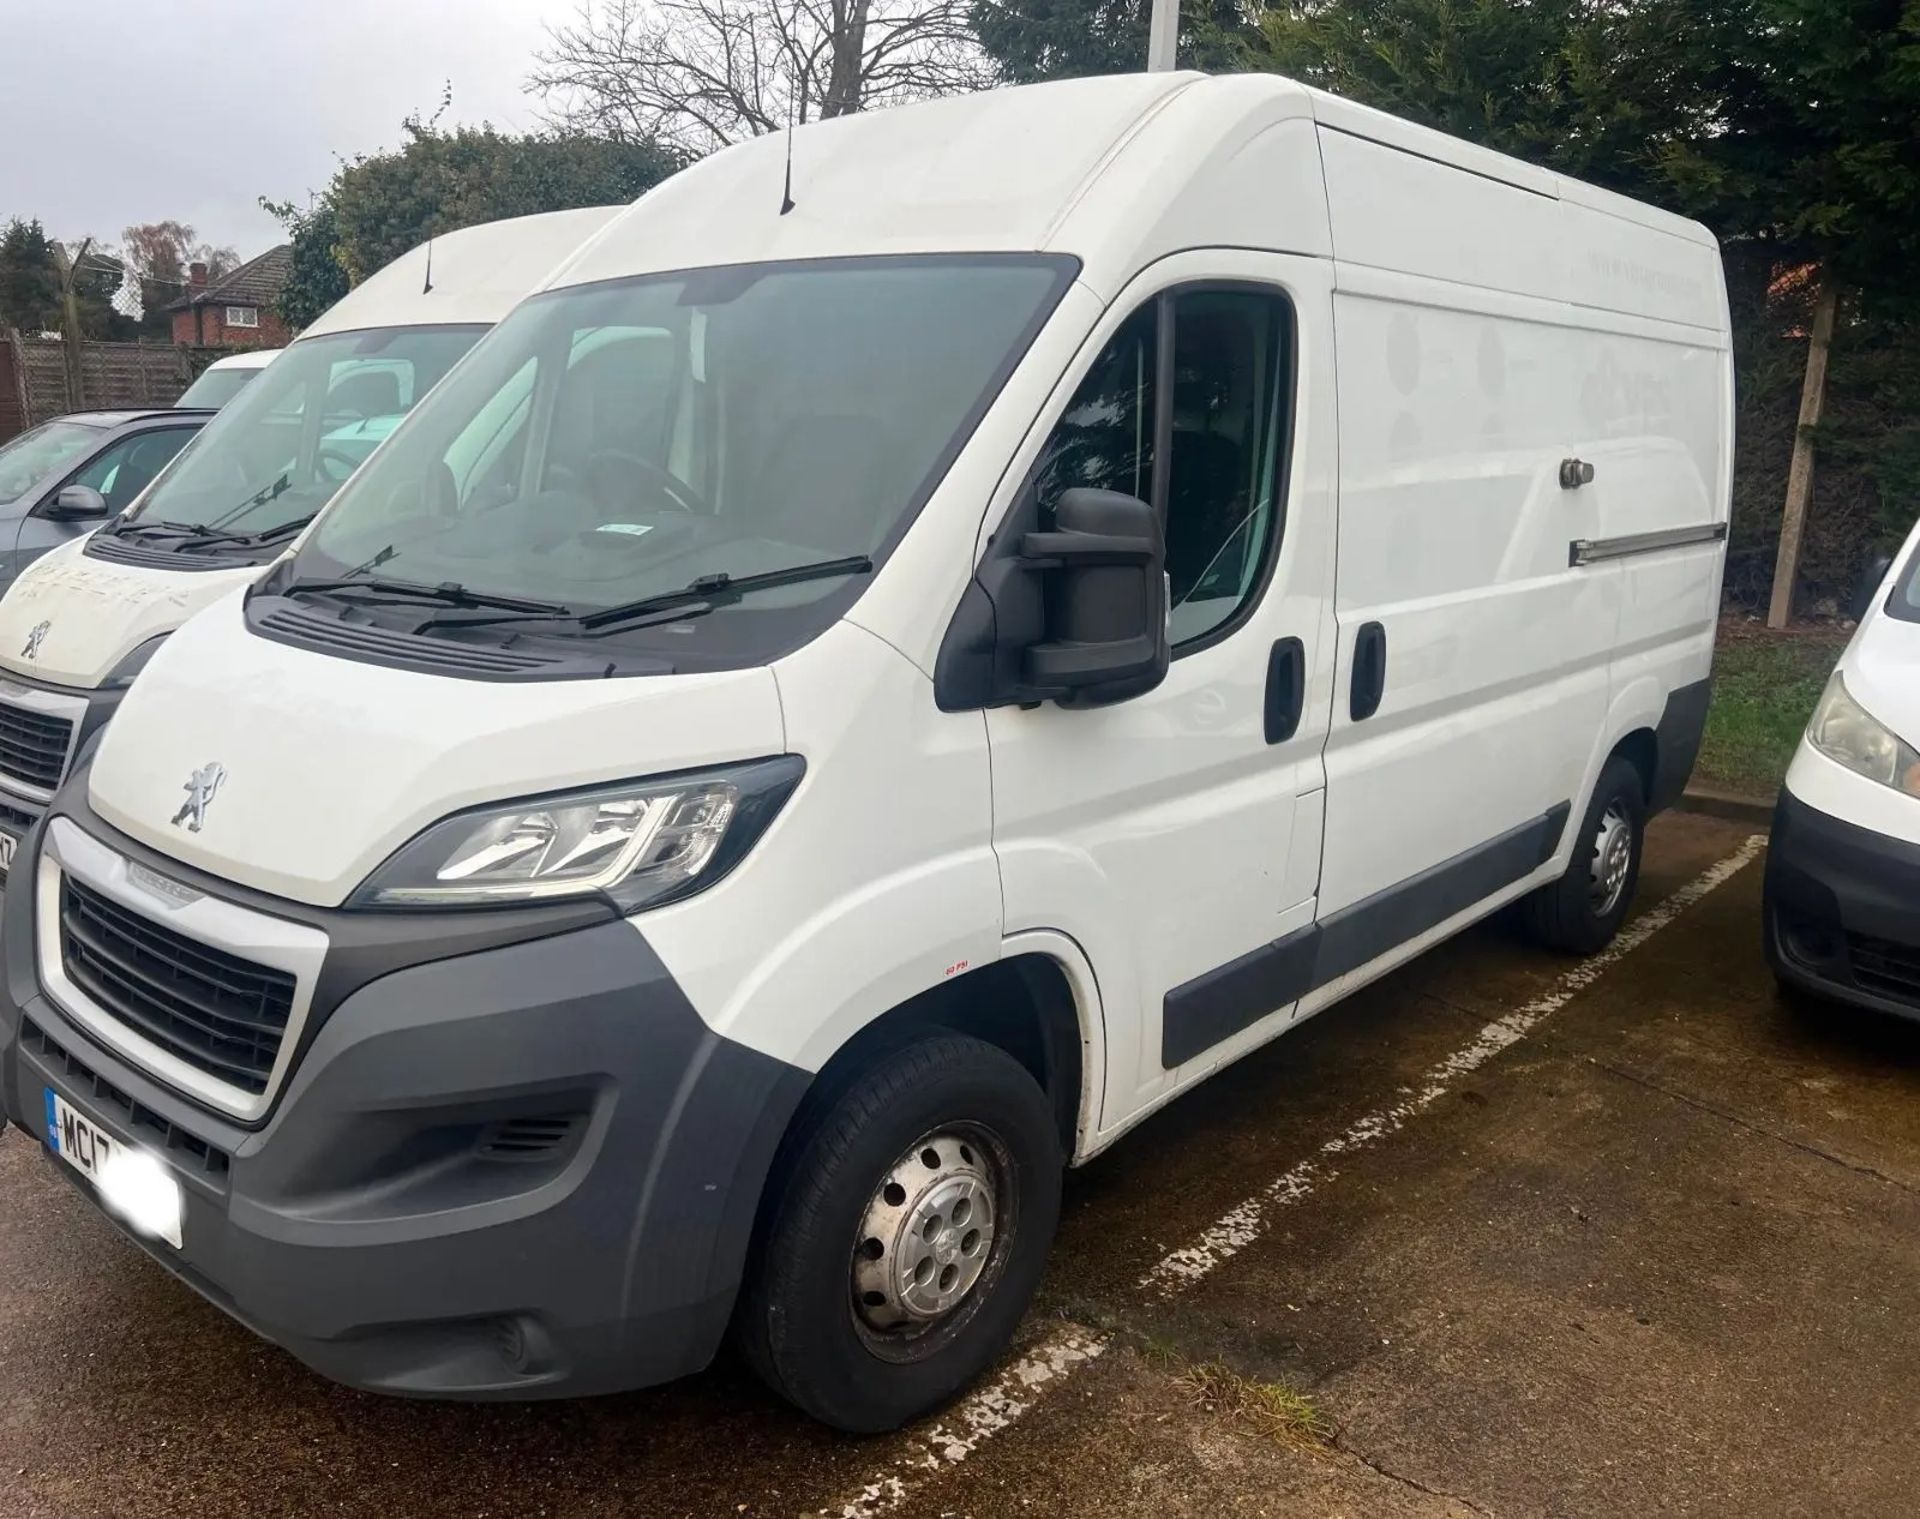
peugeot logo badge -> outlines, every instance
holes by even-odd
[[[50,620],[42,620],[29,631],[22,653],[23,657],[34,661],[50,629]]]
[[[187,797],[171,820],[174,826],[185,825],[189,831],[198,832],[202,830],[207,810],[227,775],[222,764],[212,761],[192,772],[183,788],[187,793]]]

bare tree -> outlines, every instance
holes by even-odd
[[[573,24],[552,27],[526,89],[542,99],[555,125],[624,140],[653,140],[698,152],[819,118],[986,86],[993,74],[968,25],[969,0],[583,0]]]

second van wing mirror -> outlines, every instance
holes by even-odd
[[[1863,566],[1854,587],[1849,612],[1852,619],[1857,622],[1863,619],[1871,607],[1879,588],[1892,566],[1892,557],[1882,554],[1874,557]]]
[[[88,520],[104,518],[110,513],[107,503],[99,491],[85,485],[69,485],[60,490],[47,514],[57,520]]]
[[[1170,660],[1164,537],[1159,519],[1150,504],[1128,494],[1091,488],[1065,490],[1056,505],[1052,530],[1025,533],[1020,550],[1022,564],[1043,574],[1044,637],[1023,650],[1022,675],[1031,695],[1080,706],[1116,701],[1152,688],[1165,676]]]

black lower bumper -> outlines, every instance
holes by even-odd
[[[765,1175],[807,1078],[797,1069],[713,1034],[636,930],[621,920],[389,971],[341,997],[305,1049],[265,1123],[249,1129],[205,1112],[100,1045],[49,1000],[26,968],[33,965],[31,892],[11,891],[5,918],[6,994],[0,998],[0,1095],[12,1120],[42,1135],[49,1087],[110,1137],[159,1154],[183,1185],[183,1247],[143,1239],[143,1249],[227,1312],[332,1379],[371,1390],[424,1396],[517,1398],[587,1394],[647,1385],[701,1368],[714,1354],[732,1308]],[[49,1161],[90,1193],[90,1184],[50,1152]]]
[[[1767,863],[1764,913],[1766,954],[1781,979],[1817,994],[1899,1016],[1920,1019],[1920,848],[1819,812],[1783,790],[1776,809]]]

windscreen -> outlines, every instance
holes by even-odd
[[[1071,277],[1071,263],[1025,255],[842,259],[719,268],[575,287],[538,296],[516,310],[345,491],[292,565],[292,581],[364,574],[557,603],[584,613],[683,588],[699,576],[747,577],[824,559],[881,554],[911,520]],[[734,609],[748,613],[818,601],[839,588],[826,580],[773,588]]]
[[[67,421],[54,421],[30,430],[0,446],[0,503],[19,500],[58,472],[64,471],[98,443],[101,435],[99,428]]]
[[[223,407],[264,371],[264,366],[256,367],[210,367],[196,379],[174,404],[179,408],[204,408],[217,409]]]
[[[475,344],[487,328],[475,325],[376,329],[339,333],[300,341],[287,350],[216,416],[146,494],[129,521],[257,532],[303,521],[317,513],[403,416]]]
[[[1908,561],[1897,577],[1894,588],[1887,601],[1886,608],[1889,614],[1907,621],[1920,622],[1920,547],[1908,555]]]

